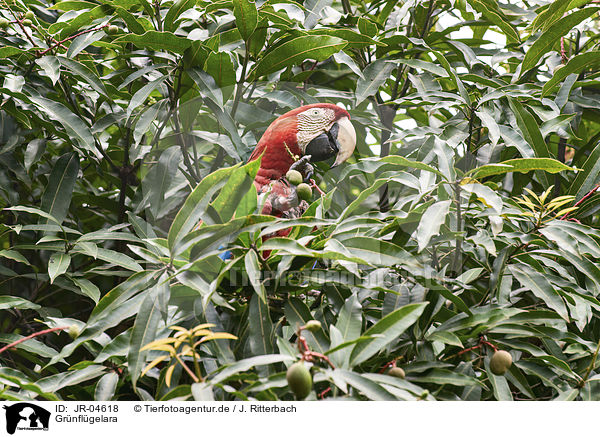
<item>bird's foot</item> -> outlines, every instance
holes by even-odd
[[[305,155],[297,161],[290,166],[290,170],[295,170],[300,172],[303,176],[303,180],[308,182],[314,173],[314,166],[310,163],[311,155]]]

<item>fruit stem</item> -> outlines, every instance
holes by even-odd
[[[0,349],[0,354],[1,354],[8,349],[13,347],[19,344],[35,337],[56,331],[65,330],[65,329],[69,329],[69,326],[60,326],[62,327],[57,327],[44,330],[36,332],[26,337],[24,337],[14,342],[7,345]]]
[[[43,51],[38,54],[38,57],[44,56],[47,53],[60,45],[77,37],[81,35],[99,30],[103,29],[109,26],[109,24],[105,24],[105,25],[95,28],[82,31],[76,34],[70,36],[64,39],[57,42],[51,46],[47,49]]]
[[[322,198],[325,194],[325,192],[324,192],[319,188],[314,179],[310,179],[311,187],[315,189],[319,192],[319,193]]]

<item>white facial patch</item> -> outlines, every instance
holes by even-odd
[[[333,109],[315,107],[302,112],[297,115],[298,124],[297,139],[299,148],[304,153],[307,146],[313,139],[330,129],[335,120],[335,113]]]

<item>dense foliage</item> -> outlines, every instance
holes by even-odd
[[[314,384],[307,398],[466,400],[509,399],[599,399],[600,295],[600,195],[595,193],[600,172],[599,35],[594,1],[401,0],[345,1],[148,0],[0,0],[0,342],[6,345],[45,330],[51,330],[0,352],[0,399],[139,399],[292,400],[285,372],[304,353]],[[328,101],[348,108],[358,135],[358,147],[351,161],[333,170],[319,162],[317,176],[324,195],[317,194],[303,217],[293,221],[260,215],[253,181],[258,162],[245,163],[255,144],[274,117],[303,104]],[[491,372],[490,359],[495,349],[510,351],[513,363],[504,375]],[[263,239],[266,234],[292,227],[289,237]],[[403,369],[405,378],[387,374],[393,365]]]

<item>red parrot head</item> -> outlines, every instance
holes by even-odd
[[[263,135],[248,161],[256,160],[263,154],[260,168],[255,181],[259,189],[286,174],[286,173],[299,156],[311,155],[310,161],[314,162],[323,161],[335,157],[332,167],[339,165],[348,159],[353,153],[356,143],[356,133],[350,121],[350,116],[346,110],[333,104],[325,103],[319,103],[303,106],[287,112],[273,121]]]

